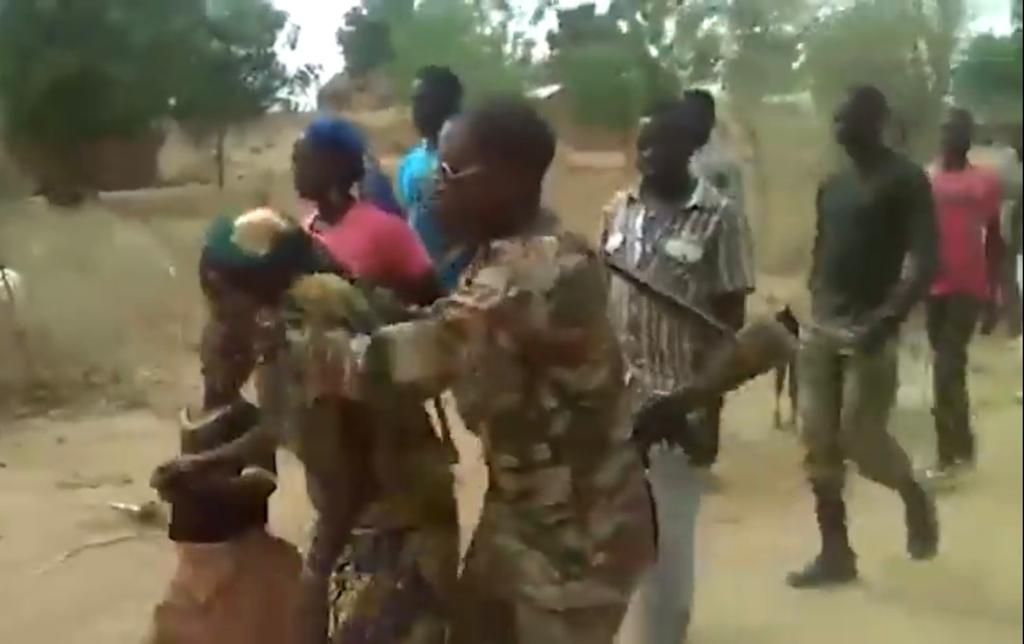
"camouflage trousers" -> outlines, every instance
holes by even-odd
[[[802,438],[807,451],[805,463],[810,481],[835,488],[843,485],[846,460],[854,461],[862,476],[891,489],[898,489],[912,479],[912,465],[906,453],[888,431],[888,422],[897,391],[898,343],[895,338],[873,353],[867,354],[846,350],[829,334],[811,329],[802,343],[798,367],[801,395]]]
[[[448,644],[612,644],[626,610],[626,604],[608,605],[556,611],[523,601],[514,601],[484,591],[465,596],[459,601],[457,614],[453,618]],[[500,582],[492,581],[492,585]]]
[[[509,587],[516,582],[499,567],[492,567],[489,556],[485,551],[494,548],[501,536],[490,532],[491,545],[480,547],[488,539],[487,530],[480,528],[467,556],[463,571],[458,582],[448,644],[612,644],[627,609],[628,593],[623,593],[622,602],[559,609],[555,609],[516,595],[515,589]]]

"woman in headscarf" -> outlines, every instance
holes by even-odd
[[[426,555],[436,562],[441,580],[430,578],[431,587],[453,582],[458,555],[457,527],[448,456],[436,438],[421,403],[411,406],[394,401],[386,419],[379,411],[338,399],[320,399],[305,405],[289,405],[302,395],[293,389],[302,385],[279,368],[274,354],[285,293],[299,275],[317,272],[338,272],[391,291],[408,304],[427,304],[439,291],[428,255],[408,225],[400,218],[354,196],[354,187],[364,173],[365,146],[359,130],[340,118],[325,118],[315,121],[296,144],[293,157],[295,188],[316,209],[300,226],[273,212],[249,213],[235,220],[220,220],[211,227],[201,262],[201,281],[212,312],[203,337],[204,413],[243,401],[239,392],[259,361],[262,365],[258,386],[262,420],[233,440],[197,454],[186,455],[158,468],[153,484],[166,489],[168,483],[245,462],[286,440],[305,465],[309,495],[318,514],[302,577],[297,627],[299,642],[322,643],[327,635],[327,585],[334,565],[351,536],[352,528],[371,501],[401,487],[423,502],[404,514],[391,507],[381,540],[403,539],[409,531],[440,545],[430,547]],[[400,448],[384,461],[371,458],[387,440],[387,428],[399,422],[406,428]],[[364,641],[378,641],[370,630]]]

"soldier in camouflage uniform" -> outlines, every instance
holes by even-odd
[[[458,118],[443,136],[440,147],[439,214],[451,235],[477,250],[458,290],[414,320],[381,328],[370,335],[316,330],[316,324],[293,330],[290,345],[293,364],[304,365],[307,390],[372,400],[400,394],[424,399],[450,387],[467,427],[481,437],[491,478],[480,520],[458,587],[458,603],[448,640],[457,644],[611,644],[636,582],[655,554],[652,508],[639,457],[629,444],[621,354],[605,315],[606,277],[600,260],[579,239],[559,231],[553,219],[540,214],[541,181],[554,155],[554,138],[548,126],[525,104],[495,102]]]
[[[158,469],[157,479],[240,460],[270,444],[284,444],[297,453],[306,470],[308,492],[317,515],[303,573],[303,597],[300,619],[302,644],[324,644],[328,635],[328,580],[344,549],[352,544],[353,529],[360,518],[367,527],[357,564],[390,584],[379,583],[362,594],[336,640],[348,643],[396,643],[404,632],[432,633],[425,641],[441,642],[443,635],[443,606],[453,587],[458,561],[458,532],[449,454],[437,439],[420,400],[391,400],[385,414],[366,403],[297,394],[286,364],[273,353],[283,328],[282,296],[297,275],[344,266],[346,257],[334,257],[326,246],[294,226],[277,232],[268,250],[254,255],[237,246],[238,225],[228,219],[213,225],[200,270],[211,313],[201,348],[207,402],[238,399],[240,388],[255,369],[262,416],[260,429],[216,450],[172,462]],[[334,128],[327,135],[327,150],[315,149],[298,164],[297,186],[327,212],[351,203],[335,181],[354,181],[353,159],[361,159],[362,152]],[[376,283],[412,294],[418,284],[400,284],[378,279]],[[375,234],[406,224],[390,217],[387,226],[369,231]],[[313,236],[329,234],[330,228],[319,227]],[[324,171],[323,164],[337,169],[332,173]]]

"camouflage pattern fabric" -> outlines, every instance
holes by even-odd
[[[654,556],[652,507],[639,458],[628,444],[629,423],[623,406],[624,378],[620,352],[605,315],[605,274],[600,260],[579,239],[556,231],[493,242],[481,250],[459,288],[416,320],[387,326],[367,336],[303,325],[290,329],[289,350],[307,394],[356,396],[366,400],[390,400],[397,395],[427,399],[450,387],[467,427],[481,436],[489,469],[490,484],[476,535],[459,584],[459,606],[450,636],[457,642],[611,642],[636,582]],[[489,621],[478,616],[497,614],[543,616],[543,624],[531,618]]]
[[[336,396],[311,396],[304,380],[295,373],[287,361],[275,361],[263,372],[278,382],[265,385],[276,398],[273,405],[290,446],[305,466],[308,493],[317,514],[304,566],[304,597],[301,620],[306,642],[323,642],[328,635],[328,584],[337,565],[358,575],[340,575],[341,593],[335,600],[334,613],[342,619],[333,637],[348,644],[398,644],[424,629],[423,624],[444,623],[439,611],[453,591],[458,563],[458,530],[450,460],[420,400],[396,396],[379,408],[375,402],[349,400]],[[357,571],[347,550],[361,551]],[[353,529],[362,525],[361,536],[353,543]],[[373,579],[369,585],[361,582],[366,575]],[[386,548],[376,541],[387,540]]]
[[[332,595],[336,615],[332,644],[372,644],[386,642],[400,644],[444,644],[447,623],[446,611],[434,587],[425,578],[415,557],[409,557],[410,543],[417,537],[406,530],[374,530],[358,536],[346,550],[333,580]]]
[[[357,521],[381,530],[402,529],[403,576],[413,569],[421,591],[410,601],[408,591],[399,592],[402,602],[386,601],[376,604],[358,601],[359,612],[393,624],[392,613],[434,611],[453,590],[458,562],[458,530],[449,452],[437,437],[419,398],[391,399],[382,413],[367,404],[343,400],[335,396],[310,397],[288,366],[273,353],[290,311],[264,305],[224,280],[207,265],[201,266],[201,279],[210,314],[203,331],[200,351],[207,407],[233,400],[255,370],[262,419],[284,445],[297,455],[305,467],[309,496],[317,514],[304,565],[301,609],[302,644],[324,644],[329,628],[328,590],[330,577],[343,553]],[[384,294],[351,289],[349,296],[367,296],[343,311],[347,319],[360,316],[357,327],[369,324],[374,313],[391,320],[400,308]],[[368,627],[363,632],[373,635],[357,641],[380,644],[405,641]],[[400,589],[383,583],[391,562],[380,561],[381,579],[373,588]],[[407,625],[410,632],[425,632],[418,622]],[[438,623],[439,617],[423,617],[425,623]],[[363,568],[369,568],[373,557],[367,557]],[[355,595],[355,589],[347,589],[345,595]],[[326,297],[314,291],[313,299]],[[386,608],[378,616],[378,605]]]

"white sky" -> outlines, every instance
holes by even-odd
[[[289,66],[295,67],[302,64],[313,63],[321,65],[323,72],[321,77],[324,81],[343,69],[344,61],[335,40],[335,32],[349,9],[358,4],[359,0],[273,0],[276,6],[288,12],[292,21],[300,26],[301,32],[296,51],[282,51],[282,57]],[[971,14],[971,28],[980,31],[1009,32],[1010,0],[968,0],[968,7]],[[535,4],[535,0],[512,0],[511,5],[532,8]],[[581,4],[583,0],[568,0],[559,2],[560,6],[573,6]],[[599,0],[598,4],[605,4]]]

